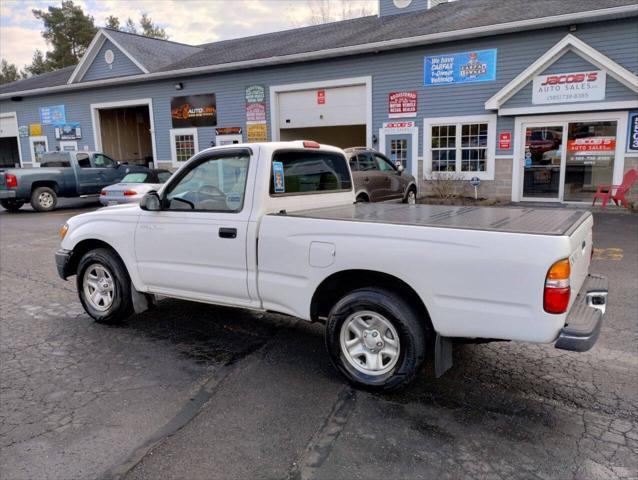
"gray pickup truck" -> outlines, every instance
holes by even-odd
[[[43,154],[39,168],[8,169],[0,172],[0,206],[11,212],[17,211],[28,201],[36,211],[50,211],[56,208],[58,197],[80,197],[98,195],[103,187],[119,182],[129,172],[149,172],[145,166],[121,164],[101,152],[81,151],[71,152],[51,152]]]

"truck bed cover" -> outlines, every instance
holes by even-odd
[[[298,217],[347,221],[462,229],[557,236],[568,235],[590,215],[589,211],[564,208],[489,207],[466,206],[412,205],[381,203],[357,203],[350,205],[292,212],[287,215]]]

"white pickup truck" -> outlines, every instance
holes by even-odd
[[[71,218],[61,229],[61,248],[56,254],[57,269],[63,279],[76,274],[79,297],[87,313],[99,322],[118,322],[149,307],[158,295],[214,304],[281,313],[324,324],[327,350],[335,367],[354,383],[370,389],[390,390],[410,382],[431,350],[437,376],[452,366],[451,344],[456,340],[469,341],[509,340],[550,343],[565,350],[584,351],[593,346],[600,330],[607,297],[607,279],[588,274],[592,244],[592,217],[589,212],[565,209],[500,208],[356,203],[348,163],[341,149],[305,141],[237,145],[207,149],[192,157],[158,192],[148,192],[139,205],[110,207]]]

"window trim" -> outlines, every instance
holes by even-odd
[[[29,145],[31,157],[31,162],[34,167],[40,166],[40,162],[37,162],[36,160],[34,144],[36,142],[45,142],[45,151],[48,151],[49,147],[48,146],[48,136],[29,136]]]
[[[270,160],[270,170],[268,184],[269,198],[276,198],[296,196],[313,195],[336,194],[341,194],[354,191],[354,180],[352,176],[349,164],[349,159],[344,154],[344,157],[350,178],[351,187],[348,189],[328,190],[300,192],[286,192],[278,193],[270,192],[270,188],[273,176],[273,164],[276,154],[292,152],[309,152],[305,149],[281,149],[273,151]],[[332,153],[339,155],[338,152],[323,150],[323,152]],[[317,150],[321,152],[322,150]]]
[[[176,137],[180,135],[192,135],[194,140],[194,155],[199,154],[198,128],[194,127],[188,128],[182,128],[170,129],[169,133],[171,152],[171,161],[173,167],[178,167],[186,162],[178,162],[177,158]]]
[[[457,170],[450,172],[462,179],[469,179],[473,177],[477,177],[482,180],[494,180],[496,139],[497,115],[496,114],[485,115],[446,117],[433,117],[424,119],[424,126],[423,159],[424,157],[423,179],[428,180],[432,179],[432,127],[443,125],[455,125],[457,140],[455,150],[457,150],[456,163]],[[467,172],[461,171],[461,165],[462,159],[460,138],[462,130],[462,125],[473,124],[486,123],[488,127],[487,138],[486,167],[486,171],[482,172]]]

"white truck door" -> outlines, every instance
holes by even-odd
[[[162,194],[162,211],[142,211],[136,229],[135,244],[136,256],[140,277],[152,292],[216,303],[251,304],[247,286],[247,235],[252,195],[252,190],[246,195],[247,177],[251,154],[246,148],[214,152],[190,165],[171,180]]]

